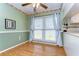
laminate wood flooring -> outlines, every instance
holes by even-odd
[[[9,50],[0,54],[0,56],[66,56],[65,52],[63,47],[60,47],[52,45],[45,44],[35,43],[31,42],[30,44],[29,42],[24,44],[23,44],[19,46]]]

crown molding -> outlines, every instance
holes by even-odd
[[[41,13],[30,14],[33,16],[34,15],[35,16],[46,15],[47,15],[60,12],[60,8],[58,9],[52,10],[40,12]]]
[[[8,3],[7,4],[15,9],[23,14],[27,16],[30,16],[30,14],[25,13],[19,9]]]
[[[62,9],[58,8],[60,9],[51,10],[40,12],[33,13],[31,14],[25,13],[19,9],[12,5],[8,3],[6,3],[20,12],[22,12],[24,15],[29,16],[38,15],[43,14],[47,13],[45,14],[50,14],[54,12],[58,12]],[[62,7],[62,4],[61,5]]]

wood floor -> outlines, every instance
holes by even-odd
[[[66,55],[64,49],[62,48],[57,47],[59,46],[54,46],[45,44],[33,43],[28,43],[30,42],[26,43],[17,47],[7,51],[0,54],[0,56],[65,56]]]

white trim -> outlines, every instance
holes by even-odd
[[[5,52],[16,47],[26,43],[26,42],[30,42],[29,41],[25,41],[25,42],[20,43],[14,46],[13,46],[1,51],[0,52],[1,53]]]
[[[50,43],[44,42],[37,41],[33,41],[31,42],[40,43],[44,44],[55,45],[56,47],[57,44]]]
[[[51,43],[44,42],[36,41],[30,41],[32,42],[39,43],[46,44],[50,45],[57,46],[57,44]],[[64,45],[60,46],[58,47],[64,47],[62,46]]]
[[[0,33],[11,33],[22,32],[30,32],[30,30],[25,30],[23,31],[0,31]]]

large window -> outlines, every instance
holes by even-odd
[[[56,30],[53,28],[55,27],[54,24],[54,20],[53,15],[49,15],[49,16],[38,17],[34,17],[33,22],[33,30],[32,28],[33,32],[33,38],[31,39],[35,40],[46,41],[49,42],[47,41],[52,42],[56,42]]]

